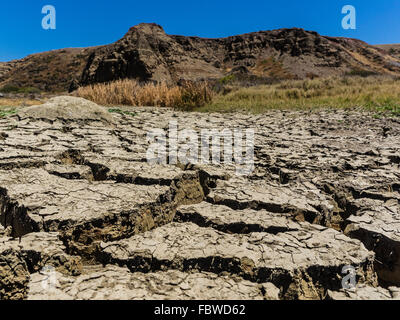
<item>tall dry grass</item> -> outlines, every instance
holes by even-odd
[[[180,86],[169,87],[165,83],[157,84],[149,83],[142,85],[136,81],[131,79],[125,79],[103,84],[96,84],[79,88],[76,93],[80,97],[90,100],[100,105],[113,106],[121,105],[138,106],[147,106],[170,107],[186,110],[190,110],[194,108],[199,107],[211,102],[213,93],[208,84],[204,82],[198,83],[193,83],[187,82]]]
[[[0,98],[0,107],[9,107],[26,106],[39,105],[43,103],[41,101],[29,98]]]
[[[275,83],[250,87],[233,86],[229,84],[221,84],[229,89],[227,94],[214,94],[209,83],[184,83],[183,85],[170,87],[165,84],[149,84],[141,85],[133,80],[121,80],[104,84],[98,84],[78,89],[77,95],[102,105],[113,106],[119,105],[171,107],[182,110],[192,110],[210,112],[221,112],[242,111],[260,113],[273,109],[297,109],[306,110],[322,108],[357,108],[395,115],[400,115],[400,79],[382,76],[372,76],[366,77],[352,76],[345,77],[319,78],[303,80],[287,80]]]

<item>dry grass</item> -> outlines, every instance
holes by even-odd
[[[75,92],[78,96],[92,101],[98,104],[108,106],[128,105],[131,106],[149,106],[172,107],[184,110],[190,110],[194,108],[203,106],[207,103],[211,102],[213,94],[207,83],[186,83],[182,86],[176,86],[170,87],[165,84],[155,84],[151,83],[140,85],[136,80],[125,79],[103,84],[97,84],[80,88]]]
[[[0,107],[10,107],[25,106],[29,106],[42,104],[42,102],[38,100],[22,98],[0,98]]]
[[[6,117],[13,114],[17,113],[17,108],[27,106],[38,105],[42,104],[42,102],[38,100],[31,99],[17,98],[0,98],[0,118]]]
[[[218,95],[212,102],[198,109],[200,111],[210,112],[211,111],[220,112],[243,111],[258,113],[273,109],[304,109],[308,110],[318,108],[361,108],[381,112],[386,112],[395,115],[400,115],[400,79],[396,79],[388,77],[374,77],[353,77],[298,80],[289,80],[274,84],[245,88],[237,88],[231,92],[225,95]]]
[[[227,94],[213,94],[208,83],[187,83],[182,86],[169,87],[164,84],[149,84],[141,85],[133,80],[121,80],[105,84],[98,84],[78,89],[76,95],[91,100],[101,105],[114,106],[120,105],[173,107],[182,110],[193,110],[207,112],[229,112],[240,111],[260,113],[273,109],[292,109],[309,110],[323,108],[358,108],[396,116],[400,116],[400,80],[391,77],[375,76],[362,77],[356,76],[349,76],[340,78],[322,78],[302,80],[287,80],[276,83],[251,87],[230,87],[231,92]],[[231,85],[221,82],[225,86]]]

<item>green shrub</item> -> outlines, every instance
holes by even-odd
[[[4,109],[0,109],[0,118],[6,117],[17,113],[16,109],[12,108],[6,108]]]
[[[379,75],[375,72],[362,69],[354,69],[349,72],[346,73],[347,76],[358,76],[363,77],[375,76]]]
[[[230,74],[232,75],[228,75],[218,80],[219,82],[219,83],[223,84],[227,84],[232,82],[235,81],[235,77],[236,78],[234,74]]]
[[[38,88],[30,87],[20,87],[13,85],[5,85],[7,86],[3,86],[0,90],[0,92],[5,93],[22,93],[27,94],[40,93],[40,91]]]

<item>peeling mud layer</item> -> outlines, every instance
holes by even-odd
[[[39,107],[23,109],[19,114],[0,120],[0,295],[2,299],[324,299],[396,299],[400,297],[400,121],[396,119],[376,119],[370,114],[345,111],[295,112],[272,111],[263,115],[183,113],[165,109],[136,108],[136,114],[108,113],[107,109],[78,98],[58,97]],[[214,164],[177,165],[147,163],[146,156],[149,145],[147,134],[150,129],[168,129],[171,120],[177,121],[179,129],[212,130],[255,128],[254,170],[248,176],[238,176],[234,165]],[[342,271],[349,266],[353,266],[356,288],[343,288],[348,274]]]

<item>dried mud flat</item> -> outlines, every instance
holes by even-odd
[[[44,108],[56,108],[49,118],[35,106],[0,122],[0,294],[2,299],[393,299],[399,298],[400,276],[400,142],[400,121],[395,119],[376,119],[369,114],[343,111],[299,112],[272,111],[263,115],[183,113],[165,109],[138,108],[136,116],[111,113],[80,98],[54,98]],[[255,128],[255,170],[248,176],[236,176],[234,167],[221,165],[155,165],[146,162],[147,141],[145,136],[150,128],[168,128],[170,119],[177,121],[180,129]],[[356,271],[357,289],[342,290],[343,266],[353,266]],[[47,288],[42,284],[47,281],[45,268],[54,268],[55,283]],[[84,112],[78,107],[86,105]]]

